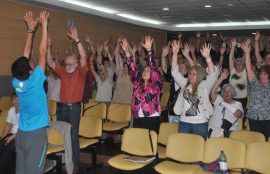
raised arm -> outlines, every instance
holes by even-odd
[[[41,39],[39,49],[39,65],[44,72],[45,72],[46,65],[47,49],[47,40],[48,38],[47,29],[49,13],[45,11],[42,11],[40,14],[39,20],[40,20],[42,30],[41,33]]]
[[[117,42],[117,44],[114,51],[115,63],[115,72],[118,73],[120,69],[121,69],[120,64],[121,55],[120,54],[120,43]],[[118,74],[116,74],[118,75],[120,74]]]
[[[187,60],[189,62],[190,66],[194,66],[194,62],[190,56],[189,53],[191,49],[191,45],[187,43],[185,43],[184,48],[183,50],[182,48],[182,53]]]
[[[219,64],[218,62],[219,67],[222,67],[223,65],[224,56],[226,51],[226,47],[223,47],[223,45],[220,49],[220,55]]]
[[[244,51],[245,57],[245,63],[247,72],[248,80],[251,81],[255,78],[255,74],[253,70],[252,69],[250,54],[250,46],[247,42],[243,42],[241,45],[242,50]]]
[[[162,69],[165,73],[166,75],[167,73],[168,63],[167,62],[167,58],[169,50],[169,48],[166,44],[166,46],[162,47],[162,52],[161,61],[161,65]]]
[[[215,68],[211,58],[210,55],[211,48],[210,44],[206,44],[206,42],[203,46],[202,44],[202,49],[200,50],[202,55],[205,59],[207,64],[208,69],[208,73],[210,73],[210,74],[215,72]]]
[[[226,69],[224,69],[220,76],[220,77],[215,83],[211,91],[210,95],[212,103],[213,103],[217,100],[216,99],[218,92],[217,93],[218,88],[222,82],[223,81],[228,78],[229,74],[229,71]]]
[[[86,53],[84,47],[80,41],[78,36],[77,29],[76,27],[71,27],[69,30],[68,36],[76,43],[79,53],[80,57],[80,63],[81,67],[84,67],[86,64],[86,60],[87,58]]]
[[[235,68],[234,63],[234,56],[235,48],[237,44],[237,42],[236,38],[232,38],[231,43],[231,48],[229,58],[229,69],[231,72],[233,68],[234,69]]]
[[[55,69],[55,64],[56,64],[54,60],[53,61],[52,52],[52,44],[51,39],[52,38],[48,37],[48,42],[47,57],[47,63],[50,68]]]
[[[25,21],[27,25],[28,29],[27,28],[27,33],[25,42],[24,46],[23,55],[25,57],[30,58],[31,51],[32,47],[33,38],[37,24],[38,24],[38,18],[34,19],[32,12],[29,11],[25,13],[24,18]]]
[[[263,60],[262,59],[262,58],[260,54],[260,48],[259,44],[261,43],[259,43],[260,37],[260,32],[257,31],[255,35],[255,51],[256,63],[257,65],[261,64]]]

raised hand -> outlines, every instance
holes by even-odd
[[[74,26],[70,28],[68,34],[68,35],[73,41],[78,42],[79,40],[77,31],[76,26],[75,28]]]
[[[175,39],[172,43],[172,48],[173,54],[178,54],[180,47],[180,42],[176,40]]]
[[[228,70],[229,69],[223,69],[222,74],[221,72],[220,78],[222,81],[228,78],[229,74],[230,74]]]
[[[231,42],[231,46],[234,47],[238,44],[237,41],[238,40],[234,37],[235,38],[232,38]]]
[[[126,38],[122,39],[122,42],[120,44],[127,57],[130,57],[130,53],[129,46],[128,42]]]
[[[245,54],[249,54],[250,50],[250,43],[249,45],[248,41],[244,41],[246,42],[242,42],[241,47]]]
[[[137,51],[137,47],[135,43],[132,48],[132,54],[134,58],[135,56]]]
[[[162,56],[163,58],[167,57],[167,56],[169,52],[169,48],[166,44],[166,46],[163,46],[162,49]]]
[[[47,27],[49,14],[47,11],[42,11],[41,13],[40,11],[39,21],[43,27],[44,26]]]
[[[39,19],[38,18],[34,19],[32,12],[29,11],[25,13],[24,18],[28,28],[34,30],[35,30],[36,27],[38,23]]]
[[[182,52],[185,57],[189,57],[189,53],[191,49],[191,45],[187,43],[185,43],[184,48],[183,50],[182,48]]]
[[[93,45],[93,42],[89,36],[86,36],[84,40],[87,44],[92,45]]]
[[[148,51],[151,51],[153,40],[154,39],[150,36],[148,35],[146,36],[145,36],[144,40],[144,44],[142,41],[141,45]]]
[[[259,41],[261,35],[259,31],[257,31],[255,35],[255,41]]]
[[[211,59],[210,56],[211,47],[210,44],[204,43],[206,44],[203,44],[201,49],[200,50],[200,51],[202,55],[205,59]]]
[[[103,45],[104,46],[104,50],[107,54],[109,51],[109,40],[106,40]]]

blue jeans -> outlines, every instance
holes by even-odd
[[[66,104],[59,104],[58,102],[57,109],[57,121],[63,121],[68,123],[72,125],[71,134],[72,152],[72,157],[75,169],[77,167],[79,167],[80,161],[80,156],[79,139],[78,135],[79,131],[80,118],[81,110],[81,104],[79,103],[74,104],[70,105]]]
[[[209,122],[196,124],[188,123],[180,121],[179,123],[179,127],[178,132],[181,133],[190,133],[202,136],[206,141],[208,134],[208,123]]]

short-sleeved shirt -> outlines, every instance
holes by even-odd
[[[230,131],[238,130],[240,129],[239,122],[240,124],[240,119],[238,119],[232,114],[235,114],[231,112],[227,109],[224,109],[224,107],[221,103],[224,101],[223,98],[219,95],[217,95],[217,97],[214,103],[214,115],[210,118],[209,123],[209,127],[212,128],[221,128],[223,116],[224,113],[224,119],[226,119],[232,123],[233,123],[232,128],[231,126]],[[233,108],[237,108],[239,110],[243,112],[243,108],[241,103],[237,101],[233,100],[230,104]]]
[[[247,73],[245,69],[238,73],[234,67],[230,73],[230,76],[229,83],[234,87],[236,92],[236,96],[234,98],[238,99],[242,98],[246,98],[247,96],[248,90],[248,86]]]
[[[70,73],[66,72],[65,68],[62,67],[58,64],[57,63],[55,67],[55,71],[59,76],[61,81],[60,94],[60,102],[65,103],[71,103],[80,102],[82,101],[84,88],[88,68],[86,65],[82,67],[80,66],[72,73]]]
[[[48,120],[49,116],[48,111],[47,99],[43,84],[46,79],[46,77],[43,71],[40,66],[37,66],[33,72],[29,77],[27,80],[23,81],[18,80],[17,78],[13,78],[12,80],[12,84],[15,90],[18,97],[20,109],[19,110],[20,119],[19,120],[19,129],[23,131],[31,131],[39,129],[48,126]]]
[[[262,86],[257,78],[256,78],[251,81],[250,82],[250,101],[249,101],[247,117],[254,120],[270,120],[270,83],[265,87]]]
[[[14,106],[10,108],[8,112],[8,115],[6,119],[6,122],[12,124],[12,125],[11,129],[9,133],[15,134],[16,133],[17,133],[18,128],[19,124],[18,119],[19,121],[19,113],[16,113],[16,110]]]

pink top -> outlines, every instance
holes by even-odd
[[[134,91],[132,96],[132,100],[131,107],[132,105],[133,114],[135,118],[138,118],[140,108],[141,108],[145,117],[150,116],[156,112],[160,113],[161,112],[160,101],[160,94],[162,87],[163,84],[161,75],[156,66],[154,60],[152,60],[153,56],[151,52],[149,52],[147,56],[148,56],[150,71],[150,78],[149,82],[145,85],[144,81],[141,76],[136,67],[136,66],[131,58],[127,58],[128,70],[132,81],[134,85]]]

